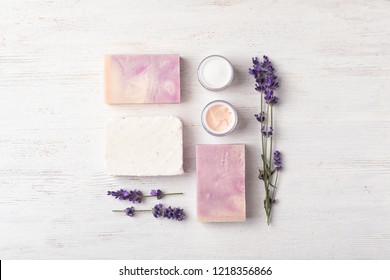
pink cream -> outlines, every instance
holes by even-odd
[[[235,110],[232,105],[225,101],[217,100],[207,104],[202,113],[202,124],[206,131],[215,136],[222,136],[228,134],[233,131],[237,124],[237,118],[238,120],[237,114]]]
[[[218,132],[227,130],[232,125],[233,119],[233,114],[230,109],[226,106],[221,104],[218,104],[213,106],[207,111],[206,116],[206,122],[209,128],[213,130]]]

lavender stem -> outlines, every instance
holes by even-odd
[[[153,210],[149,209],[151,210],[143,209],[145,210],[134,210],[134,212],[150,212]],[[126,212],[126,210],[112,210],[112,212]]]

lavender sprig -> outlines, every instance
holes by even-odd
[[[275,201],[275,195],[280,171],[282,167],[281,158],[281,154],[278,150],[273,153],[273,138],[274,134],[273,113],[273,107],[279,103],[279,98],[274,94],[279,85],[278,78],[275,73],[275,70],[271,62],[267,56],[263,56],[263,60],[261,61],[256,57],[252,59],[253,67],[249,69],[249,74],[253,76],[255,80],[255,90],[261,93],[261,100],[260,113],[254,115],[257,121],[261,123],[261,133],[262,153],[261,157],[262,163],[262,169],[259,169],[259,179],[263,180],[265,189],[265,193],[264,206],[267,218],[267,223],[269,226],[271,219],[271,210]]]
[[[185,217],[185,213],[183,209],[178,207],[172,207],[170,206],[166,208],[160,203],[161,204],[157,204],[151,209],[137,210],[133,207],[129,207],[123,210],[111,210],[114,212],[124,212],[126,216],[132,217],[134,216],[136,212],[152,212],[152,215],[156,218],[160,218],[160,217],[179,221],[183,221]]]
[[[154,196],[158,198],[156,199],[161,199],[163,197],[167,195],[180,195],[184,194],[182,192],[168,193],[163,193],[160,189],[154,190],[156,189],[152,189],[150,193],[150,196]]]
[[[132,217],[134,216],[136,212],[148,212],[152,210],[137,210],[133,207],[129,207],[123,210],[112,210],[112,212],[123,212],[127,215],[126,216]]]
[[[115,197],[115,199],[124,200],[128,200],[134,203],[141,203],[145,197],[157,197],[155,198],[160,199],[163,197],[167,195],[175,195],[184,194],[179,192],[173,193],[164,193],[159,189],[156,190],[152,189],[150,193],[150,195],[144,195],[141,191],[137,190],[136,189],[128,191],[124,189],[120,189],[116,191],[109,191],[108,190],[107,195]]]

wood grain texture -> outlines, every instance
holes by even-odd
[[[390,78],[390,1],[381,0],[309,1],[254,1],[250,0],[208,1],[103,1],[50,1],[2,0],[0,26],[0,259],[231,259],[235,258],[264,259],[390,259]],[[180,117],[184,124],[185,175],[176,177],[146,178],[115,178],[107,175],[104,158],[104,122],[109,116],[170,114]],[[195,143],[243,143],[247,145],[247,219],[246,223],[203,224],[196,221]],[[109,53],[177,53],[181,55],[182,104],[106,106],[103,102],[103,55]],[[282,84],[280,91],[281,104],[277,107],[276,144],[283,153],[284,166],[272,226],[266,226],[262,203],[264,192],[255,170],[260,163],[259,127],[252,115],[258,111],[259,97],[253,89],[253,82],[246,73],[253,55],[268,54],[275,64]],[[187,222],[177,223],[138,216],[133,219],[111,213],[111,210],[127,206],[106,196],[106,191],[120,185],[148,191],[152,186],[171,191],[185,191],[185,196],[166,198],[165,203],[184,207],[188,214]],[[237,108],[240,120],[239,128],[230,136],[219,138],[208,135],[200,126],[200,112],[204,105],[215,99],[226,99]],[[196,78],[197,65],[207,54],[224,54],[234,65],[236,74],[233,84],[223,92],[211,93],[202,88]],[[144,207],[151,207],[154,201],[149,199]]]

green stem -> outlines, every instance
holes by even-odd
[[[269,154],[268,165],[266,169],[267,175],[267,181],[265,186],[266,196],[266,201],[265,205],[266,209],[267,222],[268,226],[270,223],[271,207],[271,202],[270,198],[271,192],[270,188],[271,180],[271,173],[270,171],[271,167],[272,153],[271,155],[272,149],[272,136],[270,136],[270,145],[268,148],[268,137],[267,140],[265,150],[265,155],[267,155],[269,149]],[[266,132],[268,132],[269,128],[272,127],[273,115],[272,107],[268,103],[267,108],[267,117],[266,128]],[[267,156],[265,156],[265,160],[267,160]],[[270,116],[271,113],[271,118]]]
[[[266,143],[266,139],[264,137],[262,133],[261,134],[262,152],[261,161],[262,159],[263,167],[263,174],[266,174],[266,155],[264,143]],[[261,115],[264,110],[263,107],[263,99],[264,95],[262,91],[261,93],[261,103],[260,113]],[[267,179],[266,176],[263,179],[264,183],[266,184]],[[261,127],[263,124],[264,123],[261,123]]]
[[[279,172],[277,170],[276,175],[274,186],[276,187],[274,187],[275,189],[273,191],[271,199],[274,200],[275,195],[277,187],[278,180],[279,176]]]
[[[279,176],[279,172],[277,170],[276,175],[274,186],[275,186],[272,192],[271,199],[271,203],[272,201],[269,215],[269,221],[271,221],[271,214],[272,204],[274,200],[276,191],[277,189],[277,185]]]
[[[261,134],[262,151],[263,156],[265,153],[264,141],[264,137],[262,133]],[[260,114],[262,114],[263,110],[263,92],[261,92],[261,103]],[[265,170],[265,165],[264,160],[262,157],[263,165],[263,170]],[[262,127],[262,122],[261,125]]]
[[[269,157],[269,167],[271,170],[272,158],[272,152],[273,136],[270,136],[270,140]],[[273,127],[273,106],[271,106],[271,110],[270,110],[271,112],[270,127],[274,128]]]
[[[267,219],[267,223],[269,226],[270,220],[270,199],[269,188],[266,187],[266,192],[265,205],[264,205],[266,213]]]
[[[153,210],[149,209],[151,210],[134,210],[134,212],[150,212]],[[124,212],[127,210],[112,210],[112,212]]]
[[[264,206],[267,218],[267,224],[270,225],[271,209],[272,205],[271,201],[271,197],[272,193],[271,194],[270,186],[275,187],[271,182],[271,178],[273,174],[271,171],[272,157],[272,135],[270,138],[270,145],[268,148],[268,137],[264,137],[261,132],[262,150],[262,155],[261,157],[263,165],[263,171],[264,175],[263,178],[265,191],[265,195]],[[273,125],[273,109],[268,103],[266,111],[265,130],[268,132],[269,127]],[[261,94],[261,109],[260,113],[264,111],[263,106],[263,91]],[[266,157],[269,153],[269,158]],[[271,112],[271,117],[269,116]],[[263,122],[262,125],[263,127]]]
[[[181,192],[177,192],[175,193],[163,193],[163,196],[170,195],[182,195],[185,193]],[[144,199],[146,197],[155,197],[157,196],[149,195],[143,195]]]
[[[270,108],[269,104],[267,107],[266,118],[266,125],[265,130],[267,134],[268,131],[269,115],[269,106]],[[268,142],[268,138],[266,136],[265,141],[266,139],[265,144],[265,148],[263,153],[266,159],[267,146]]]

